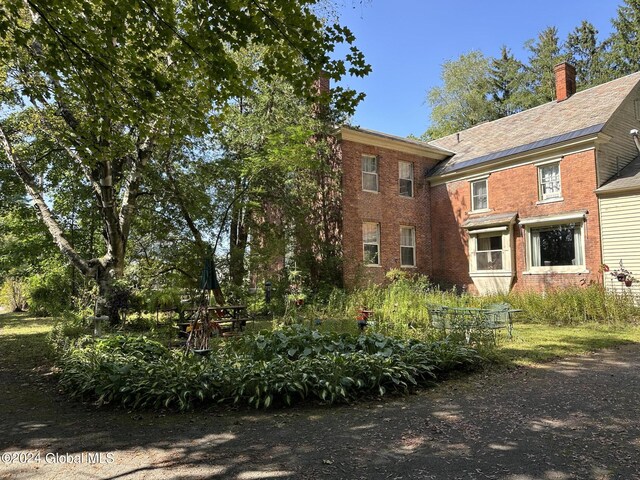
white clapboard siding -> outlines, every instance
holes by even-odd
[[[601,145],[598,150],[598,167],[599,187],[612,178],[620,170],[633,160],[638,154],[637,150],[629,130],[640,128],[640,118],[637,118],[636,107],[635,101],[640,101],[640,83],[632,91],[622,103],[607,123],[603,130],[607,135],[611,136],[611,140]]]
[[[602,243],[603,261],[612,270],[619,268],[619,263],[622,259],[625,268],[631,271],[638,280],[630,288],[605,273],[604,278],[606,288],[618,292],[631,292],[640,299],[640,193],[633,194],[621,195],[600,198],[601,234]]]

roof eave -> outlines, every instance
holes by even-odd
[[[429,181],[433,184],[441,184],[471,175],[477,175],[490,172],[497,169],[502,169],[506,166],[522,162],[526,163],[529,162],[537,161],[539,157],[552,155],[555,153],[561,154],[563,150],[579,148],[584,148],[592,144],[607,142],[611,137],[601,132],[560,142],[502,157],[495,158],[487,162],[458,169],[440,174],[427,174]],[[437,165],[432,171],[438,168]]]
[[[398,137],[380,132],[355,128],[347,126],[341,126],[336,133],[336,137],[340,140],[351,141],[384,148],[389,148],[438,160],[443,160],[452,156],[454,152],[427,144]]]

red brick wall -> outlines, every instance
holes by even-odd
[[[526,165],[492,173],[488,180],[488,195],[490,212],[484,214],[518,211],[519,218],[557,214],[579,210],[588,210],[583,232],[585,247],[585,261],[590,274],[523,274],[526,268],[524,229],[518,226],[514,226],[516,275],[513,288],[517,290],[531,289],[540,291],[556,286],[587,284],[592,281],[599,281],[599,267],[601,263],[598,204],[594,191],[597,187],[596,176],[595,150],[565,156],[560,163],[562,197],[563,201],[538,205],[538,174],[536,165]],[[433,278],[442,282],[466,287],[474,291],[473,283],[468,273],[468,234],[460,226],[470,215],[470,183],[465,180],[432,187],[431,198],[431,208],[433,256]]]
[[[410,272],[419,272],[427,275],[431,275],[431,246],[430,199],[429,186],[425,179],[425,173],[438,161],[385,148],[371,146],[349,141],[341,141],[343,172],[343,242],[344,276],[345,286],[350,287],[372,282],[381,284],[388,269],[400,268],[400,226],[415,226],[416,240],[416,268],[405,268]],[[381,266],[363,266],[362,222],[374,222],[380,224],[380,254]],[[379,157],[379,193],[362,191],[361,155],[374,155]],[[399,196],[398,169],[398,161],[408,161],[414,163],[414,197]]]

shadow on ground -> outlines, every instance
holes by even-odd
[[[102,479],[157,478],[193,479],[198,478],[300,478],[305,479],[328,478],[513,479],[640,479],[637,453],[640,446],[640,428],[637,401],[640,396],[640,345],[632,344],[611,350],[527,368],[518,368],[498,373],[478,374],[403,398],[365,402],[337,408],[309,407],[266,412],[217,410],[186,414],[158,414],[96,408],[68,401],[57,392],[53,378],[39,373],[9,375],[9,369],[0,367],[5,392],[0,398],[0,451],[41,452],[41,462],[0,464],[0,478],[98,478]]]

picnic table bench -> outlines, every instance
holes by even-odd
[[[227,306],[211,306],[207,307],[208,317],[208,321],[221,336],[227,336],[240,333],[245,328],[246,324],[249,319],[246,306],[240,305],[229,305]],[[196,322],[182,322],[177,324],[181,334],[187,337],[192,328],[197,328],[201,321]],[[185,309],[185,313],[193,315],[200,309],[197,308]]]
[[[446,332],[457,331],[461,331],[464,333],[466,342],[470,344],[472,332],[492,330],[494,342],[496,338],[495,332],[500,329],[505,328],[510,339],[512,338],[513,324],[513,315],[522,311],[513,308],[508,304],[501,303],[491,305],[486,308],[456,307],[438,306],[429,306],[428,310],[431,320],[433,326]]]

